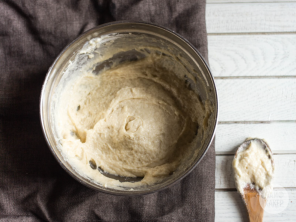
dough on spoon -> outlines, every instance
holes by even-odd
[[[246,144],[238,149],[237,153],[233,161],[233,166],[235,173],[235,179],[239,193],[244,194],[244,189],[248,186],[252,189],[256,189],[260,193],[262,197],[266,198],[272,191],[272,182],[274,171],[274,166],[272,156],[272,154],[267,146],[263,148],[264,142],[258,139],[251,139],[248,144]]]

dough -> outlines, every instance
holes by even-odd
[[[261,193],[263,197],[267,197],[272,190],[272,186],[271,182],[273,177],[274,167],[271,160],[272,156],[267,150],[267,154],[261,143],[256,140],[252,140],[249,146],[245,149],[237,153],[237,155],[233,162],[233,167],[235,171],[235,178],[239,192],[242,194],[244,193],[243,189],[248,185],[252,188],[254,187],[257,191]]]
[[[207,119],[210,114],[206,102],[202,102],[196,93],[189,89],[184,79],[180,79],[172,70],[168,70],[164,62],[165,56],[151,51],[145,57],[135,61],[127,61],[114,65],[98,74],[94,71],[98,68],[93,65],[77,78],[66,86],[60,94],[56,117],[58,121],[57,128],[61,135],[62,150],[67,161],[71,163],[79,173],[85,175],[106,186],[138,186],[156,183],[174,172],[180,165],[183,159],[193,155],[192,144],[198,134],[202,140],[203,131],[207,124]],[[101,174],[98,169],[110,174],[128,177],[145,177],[139,182],[133,183],[120,183]]]

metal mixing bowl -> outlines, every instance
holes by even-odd
[[[59,163],[70,175],[83,184],[91,188],[107,193],[121,195],[126,195],[145,194],[161,190],[179,181],[192,171],[198,164],[208,149],[214,136],[217,123],[218,107],[217,93],[213,77],[206,63],[200,54],[186,39],[172,31],[156,25],[139,22],[130,22],[124,21],[105,24],[92,29],[82,34],[65,48],[56,59],[47,74],[42,90],[40,102],[40,112],[42,128],[47,142],[53,154]],[[191,75],[195,78],[196,82],[189,82],[193,91],[199,94],[202,101],[208,100],[213,111],[209,118],[209,126],[206,131],[204,137],[204,142],[196,143],[194,147],[199,150],[198,154],[193,161],[189,162],[185,168],[176,172],[160,183],[132,190],[128,189],[123,189],[119,190],[105,187],[95,182],[89,178],[84,177],[77,173],[67,161],[63,157],[59,147],[59,141],[57,140],[52,111],[53,101],[52,103],[54,93],[69,62],[74,58],[77,51],[81,49],[86,42],[93,38],[101,36],[117,36],[115,46],[126,45],[130,45],[131,49],[135,45],[139,45],[162,48],[168,50],[173,54],[183,59],[185,66],[193,67],[190,71]],[[137,40],[137,36],[145,36],[146,40]],[[102,46],[102,53],[108,52],[108,48]],[[124,38],[120,37],[123,34]]]

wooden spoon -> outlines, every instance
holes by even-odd
[[[261,222],[263,221],[264,209],[266,205],[266,201],[267,199],[262,197],[258,191],[254,188],[254,186],[247,185],[244,189],[244,194],[241,194],[243,198],[248,211],[249,217],[250,222]],[[266,152],[273,165],[274,163],[272,156],[272,153],[267,143],[263,140],[255,138],[256,139],[248,139],[238,148],[234,158],[238,157],[237,156],[237,153],[245,149],[249,146],[252,141],[256,140],[261,143],[263,150],[264,148]]]
[[[264,209],[266,204],[266,199],[261,197],[261,195],[254,189],[252,189],[248,187],[244,189],[244,193],[243,198],[244,200],[248,211],[249,217],[250,222],[262,222],[263,220]]]

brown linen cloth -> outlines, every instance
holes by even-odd
[[[157,193],[141,196],[130,197],[122,196],[113,196],[92,190],[80,184],[65,172],[54,158],[49,149],[42,134],[39,117],[39,98],[42,84],[48,69],[56,57],[67,44],[84,31],[103,23],[116,20],[131,20],[152,22],[169,28],[184,36],[207,58],[207,38],[205,24],[205,0],[188,0],[184,1],[170,0],[152,0],[142,1],[132,0],[110,1],[93,1],[89,0],[73,1],[7,0],[0,2],[0,152],[0,221],[188,221],[214,221],[214,195],[215,161],[213,144],[196,169],[184,179],[171,187]]]

